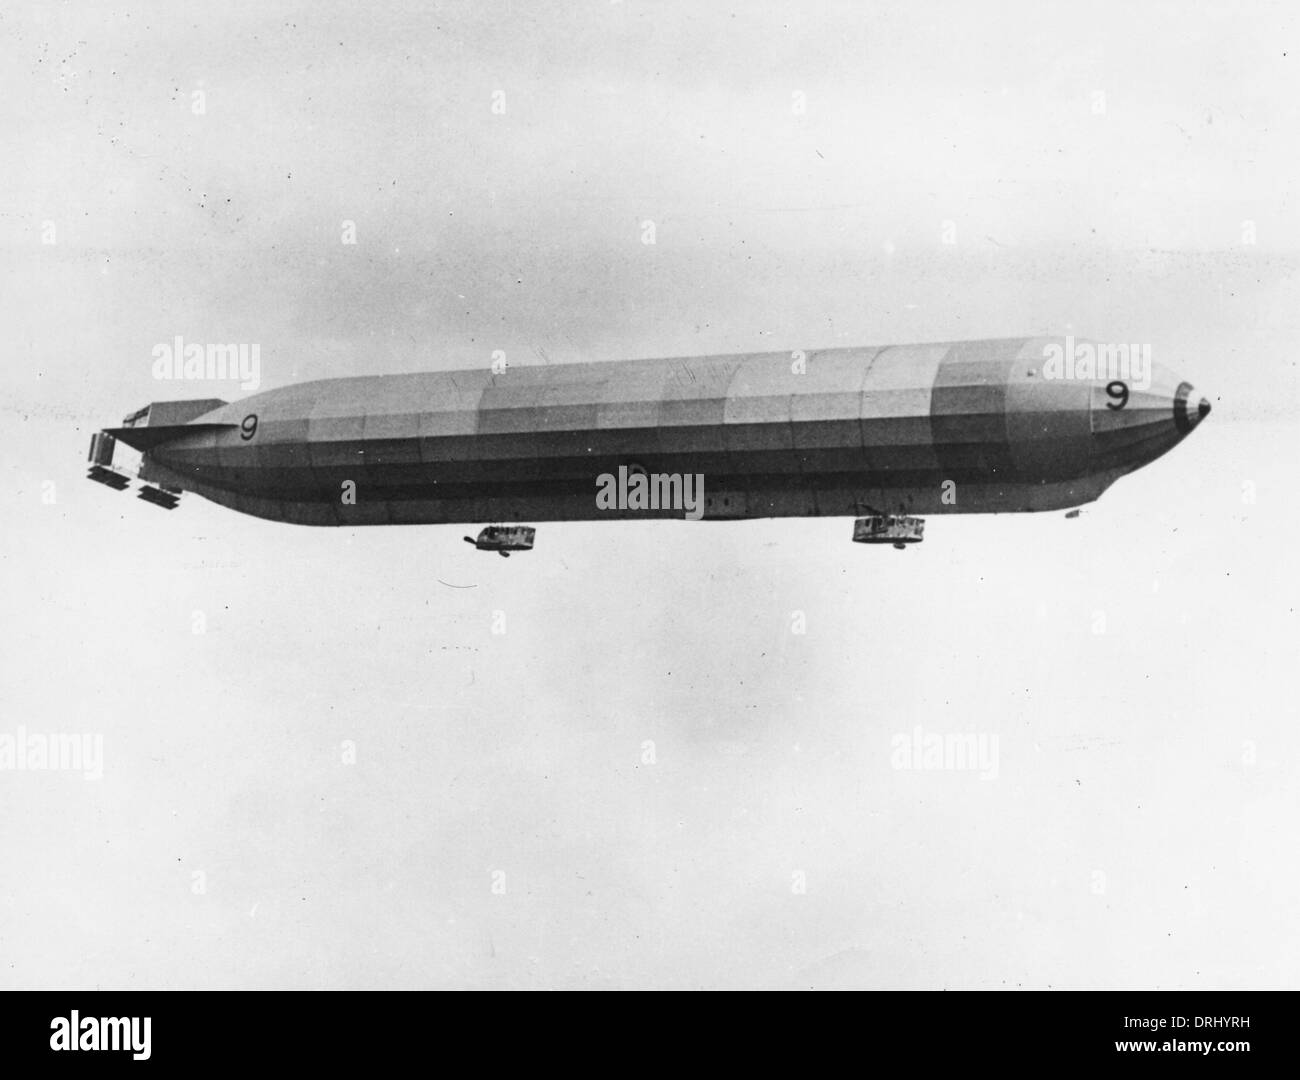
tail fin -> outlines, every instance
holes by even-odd
[[[104,429],[105,433],[141,452],[145,452],[159,445],[187,435],[219,430],[233,429],[239,426],[233,423],[200,423],[157,424],[143,427],[121,427]]]

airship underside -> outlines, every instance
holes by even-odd
[[[330,379],[273,389],[236,401],[156,402],[92,441],[92,477],[120,488],[122,475],[111,465],[114,439],[141,450],[142,497],[171,508],[184,490],[257,517],[308,525],[421,524],[701,516],[706,519],[811,516],[873,516],[888,541],[894,521],[912,515],[1054,510],[1092,502],[1115,480],[1170,450],[1209,412],[1209,402],[1168,371],[1153,364],[1140,380],[1110,370],[1091,377],[1056,377],[1045,359],[1063,338],[1018,339],[472,370]],[[700,499],[694,513],[674,499],[654,506],[597,498],[601,484],[636,476],[698,478]]]

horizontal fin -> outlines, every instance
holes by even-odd
[[[131,481],[129,477],[110,468],[94,464],[87,473],[88,478],[120,491],[129,487]]]
[[[190,435],[238,428],[234,423],[203,422],[153,426],[106,428],[105,432],[138,451],[145,452],[167,442]]]
[[[143,485],[138,493],[137,497],[168,510],[174,509],[178,504],[180,496],[149,485]]]

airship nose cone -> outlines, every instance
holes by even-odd
[[[1211,404],[1206,397],[1198,395],[1198,403],[1193,407],[1192,403],[1194,390],[1190,383],[1182,382],[1176,391],[1174,403],[1174,420],[1179,434],[1186,435],[1211,412]]]

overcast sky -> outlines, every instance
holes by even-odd
[[[103,777],[0,770],[0,982],[11,987],[1293,986],[1300,961],[1295,656],[1298,277],[1296,13],[1290,4],[642,4],[287,4],[253,1],[197,5],[24,4],[0,14],[0,386],[3,492],[0,729],[102,735]],[[1143,343],[1214,401],[1215,413],[1186,443],[1110,491],[1085,514],[939,518],[907,553],[858,547],[846,520],[541,525],[535,551],[504,560],[471,550],[457,527],[314,530],[248,519],[188,495],[172,514],[82,479],[88,435],[152,400],[241,395],[233,383],[155,381],[152,346],[173,340],[258,343],[263,388],[324,376],[525,363],[911,342],[1044,333]],[[917,730],[997,737],[998,775],[896,768],[893,739]]]

